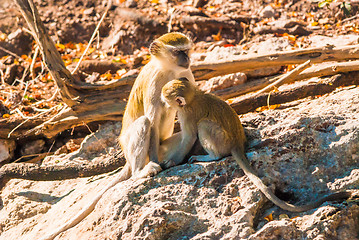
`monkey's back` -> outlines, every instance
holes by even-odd
[[[145,81],[149,79],[143,74],[146,72],[151,71],[151,67],[149,63],[143,67],[143,68],[136,79],[130,93],[126,106],[122,122],[122,129],[127,129],[130,124],[139,117],[144,115],[144,96],[143,94],[147,91],[148,83]]]
[[[218,123],[228,134],[236,143],[245,143],[246,139],[244,132],[243,127],[237,114],[232,107],[231,107],[224,101],[218,97],[212,94],[209,94],[198,91],[193,100],[192,103],[196,104],[195,111],[192,112],[193,116],[195,116],[197,123],[202,119],[207,119],[212,120]]]

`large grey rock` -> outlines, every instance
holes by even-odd
[[[207,163],[185,164],[162,172],[154,177],[135,181],[129,180],[117,185],[106,193],[91,214],[80,223],[59,236],[55,239],[226,239],[251,239],[255,240],[282,239],[357,239],[357,227],[359,223],[359,207],[357,202],[327,203],[319,208],[299,214],[286,212],[270,204],[245,176],[233,159],[229,157],[220,161]],[[358,188],[359,182],[359,125],[359,87],[339,89],[335,92],[318,98],[302,100],[291,104],[286,108],[254,113],[245,114],[242,118],[249,140],[248,157],[261,178],[287,200],[297,204],[303,204],[317,199],[334,191],[349,188]],[[114,176],[105,175],[87,179],[79,179],[51,182],[36,182],[21,180],[11,180],[1,192],[3,207],[0,211],[0,239],[36,239],[50,232],[73,216],[95,196]],[[272,213],[273,221],[269,222],[263,218]]]

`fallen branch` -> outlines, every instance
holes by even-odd
[[[291,28],[287,28],[271,26],[265,26],[254,28],[253,32],[255,33],[253,34],[259,34],[259,35],[272,33],[278,34],[282,34],[287,33],[292,35],[307,36],[313,32],[300,25],[297,25]]]
[[[9,180],[14,178],[18,179],[22,179],[40,181],[53,181],[58,180],[71,179],[81,177],[88,177],[105,173],[113,171],[120,167],[124,165],[125,161],[121,152],[118,156],[113,156],[103,159],[99,162],[95,163],[81,163],[83,164],[75,163],[67,164],[63,166],[56,165],[50,166],[41,166],[37,164],[21,163],[15,163],[3,165],[0,169],[0,189],[2,189]]]
[[[201,80],[232,73],[241,72],[254,69],[281,65],[296,64],[300,64],[308,60],[314,63],[329,61],[341,61],[353,59],[359,59],[359,45],[352,45],[354,46],[349,46],[334,48],[328,46],[324,47],[305,49],[274,53],[265,55],[255,56],[242,56],[234,60],[230,61],[215,62],[206,64],[202,62],[194,63],[191,67],[196,80]]]
[[[332,92],[338,87],[342,86],[357,85],[359,84],[359,72],[352,72],[345,74],[339,74],[334,76],[327,80],[316,83],[309,83],[306,85],[293,88],[289,90],[271,93],[270,98],[270,105],[281,104],[301,99],[308,97],[312,97],[321,95]],[[231,105],[238,114],[242,114],[253,111],[259,107],[267,105],[268,93],[263,93],[265,94],[250,96],[246,96],[240,97],[233,101]]]
[[[277,80],[267,86],[255,94],[259,94],[271,91],[272,90],[276,87],[278,87],[283,84],[293,81],[301,72],[310,66],[311,62],[310,60],[309,60],[302,64],[301,64],[291,71],[283,75]]]
[[[310,78],[315,77],[331,76],[337,74],[342,73],[359,71],[359,60],[355,60],[357,61],[342,62],[326,63],[317,65],[313,65],[297,75],[294,79],[287,79],[285,83],[292,83],[292,82]],[[249,81],[243,84],[237,85],[229,88],[218,90],[212,93],[219,96],[224,99],[232,98],[252,92],[257,91],[264,88],[275,81],[281,77],[275,77],[271,79],[265,78]]]

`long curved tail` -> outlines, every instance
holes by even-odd
[[[126,163],[122,170],[119,172],[117,177],[112,181],[103,189],[101,190],[91,202],[80,210],[76,216],[69,220],[63,225],[56,229],[55,231],[48,235],[41,239],[44,240],[51,240],[53,239],[59,234],[78,224],[80,222],[93,211],[96,205],[101,198],[105,192],[114,186],[118,183],[126,180],[131,177],[131,172],[129,164]]]
[[[246,157],[242,151],[238,147],[237,149],[232,150],[232,154],[241,168],[248,177],[259,190],[270,200],[276,205],[281,208],[288,211],[295,212],[302,212],[310,210],[318,207],[322,204],[327,201],[331,201],[344,200],[354,196],[354,194],[359,194],[359,191],[351,190],[334,193],[328,196],[322,198],[314,202],[304,205],[300,206],[296,206],[288,203],[278,198],[262,181],[255,173],[251,167]]]

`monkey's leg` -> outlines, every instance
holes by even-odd
[[[175,162],[173,159],[169,158],[169,156],[173,150],[171,149],[177,148],[180,146],[182,138],[181,132],[177,132],[170,137],[166,139],[160,143],[159,154],[159,156],[160,164],[163,169],[167,169],[173,166],[174,166],[178,165],[182,163],[182,161]]]
[[[198,124],[198,137],[201,144],[204,149],[209,155],[204,155],[192,156],[188,161],[189,163],[198,162],[203,162],[216,161],[226,156],[230,155],[232,144],[228,134],[219,124],[214,121],[207,119],[202,119]]]
[[[146,116],[141,116],[133,122],[127,131],[125,136],[121,140],[123,145],[126,145],[125,152],[124,151],[127,161],[131,167],[132,175],[139,178],[157,174],[157,172],[161,170],[160,166],[157,164],[149,164],[152,166],[145,167],[148,162],[148,155],[150,138],[151,124],[149,120]]]

